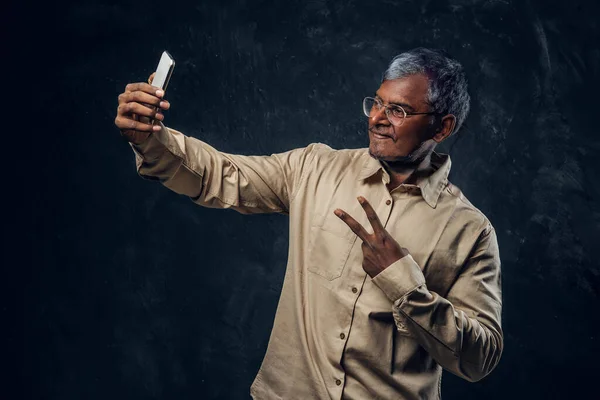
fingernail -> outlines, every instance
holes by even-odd
[[[165,120],[164,119],[164,115],[159,113],[157,113],[155,117],[157,119],[161,121]]]
[[[158,125],[154,125],[152,129],[154,130],[152,131],[159,131],[161,128],[162,127]]]
[[[363,204],[365,199],[361,196],[358,196],[357,198],[359,202],[359,203]]]
[[[170,107],[169,103],[165,101],[161,101],[159,105],[160,105],[160,107],[166,110],[167,109]]]
[[[343,211],[342,211],[338,209],[336,209],[335,211],[334,209],[334,214],[339,217],[341,217],[339,218],[343,217],[344,214]]]
[[[158,90],[155,92],[156,96],[161,97],[164,95],[164,91],[162,90]]]

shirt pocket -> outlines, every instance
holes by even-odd
[[[310,229],[310,236],[308,262],[307,270],[316,274],[330,281],[339,278],[342,274],[352,248],[354,243],[357,238],[350,228],[331,211],[324,216],[318,216]]]

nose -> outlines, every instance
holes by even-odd
[[[370,118],[372,123],[375,124],[382,124],[388,123],[389,125],[389,120],[387,116],[387,108],[383,107],[382,108],[378,110],[372,111]]]

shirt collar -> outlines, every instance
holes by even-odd
[[[442,190],[448,185],[448,177],[451,166],[451,160],[448,154],[437,153],[434,151],[431,155],[431,166],[434,170],[431,174],[422,177],[417,180],[417,186],[420,190],[422,196],[425,201],[430,207],[435,208]],[[364,180],[374,175],[380,171],[387,173],[384,169],[382,164],[376,159],[370,156],[367,150],[363,155],[365,159],[363,167],[357,179],[358,180]]]

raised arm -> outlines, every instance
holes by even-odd
[[[162,97],[163,93],[146,83],[127,84],[126,91],[119,96],[119,107],[115,123],[135,151],[137,172],[146,179],[159,181],[171,190],[189,197],[196,203],[207,207],[220,208],[231,208],[243,213],[289,212],[289,205],[301,183],[306,166],[314,158],[314,152],[318,145],[311,145],[307,147],[269,156],[245,156],[222,153],[202,141],[166,127],[161,122],[164,118],[161,111],[157,111],[152,107],[168,108],[169,104]]]
[[[306,164],[311,162],[316,145],[268,156],[245,156],[222,153],[200,140],[187,136],[176,130],[164,127],[161,123],[161,130],[152,134],[147,141],[139,145],[131,144],[136,154],[136,164],[139,175],[146,179],[157,180],[170,189],[180,194],[186,195],[199,205],[215,208],[231,208],[242,213],[266,213],[271,212],[288,213],[290,204],[303,178],[303,172],[308,170]]]

